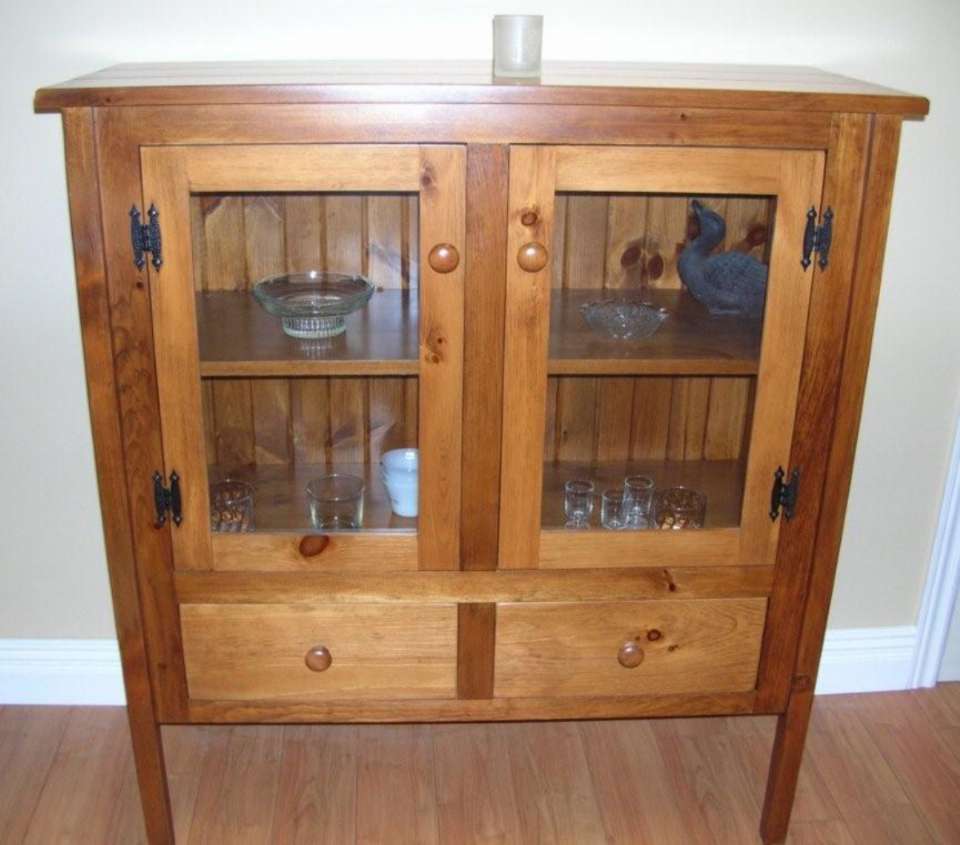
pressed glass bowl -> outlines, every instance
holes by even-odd
[[[579,309],[590,328],[599,333],[615,339],[626,340],[637,340],[653,336],[667,316],[666,309],[656,307],[647,303],[613,299],[605,299],[582,304]]]
[[[309,271],[269,277],[256,284],[252,293],[267,312],[280,318],[283,330],[289,336],[302,339],[330,338],[343,333],[346,327],[344,317],[364,306],[372,296],[375,287],[363,277],[320,271]]]

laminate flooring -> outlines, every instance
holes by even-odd
[[[772,717],[744,717],[535,723],[336,726],[168,727],[164,735],[178,843],[312,843],[390,845],[459,845],[463,843],[682,845],[755,843],[774,726]],[[943,684],[930,691],[818,697],[816,701],[788,842],[851,845],[960,842],[960,684]],[[0,843],[139,843],[145,841],[126,717],[122,707],[0,707]]]

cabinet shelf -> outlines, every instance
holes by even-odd
[[[745,460],[704,460],[700,461],[624,461],[592,463],[570,462],[549,462],[544,464],[544,475],[541,525],[545,529],[562,528],[566,521],[563,505],[563,484],[574,477],[594,480],[598,492],[611,487],[621,487],[627,475],[647,475],[653,478],[658,489],[675,486],[685,486],[704,492],[708,498],[704,529],[735,527],[739,525],[745,474]],[[591,527],[599,530],[599,502],[591,518]]]
[[[226,477],[244,480],[254,485],[254,525],[257,532],[283,531],[312,532],[305,488],[310,479],[333,472],[352,474],[365,479],[363,530],[395,530],[409,533],[416,530],[417,519],[398,517],[392,511],[386,490],[374,466],[355,463],[337,463],[330,465],[319,464],[281,465],[253,465],[239,469],[211,466],[208,472],[211,481]]]
[[[616,291],[573,289],[552,292],[551,303],[548,375],[756,375],[758,368],[761,334],[760,322],[736,317],[714,318],[689,295],[680,291],[654,290],[643,293],[643,300],[668,309],[669,317],[651,338],[639,341],[626,341],[607,338],[589,329],[580,311],[580,305],[589,301],[617,295]]]
[[[346,317],[346,333],[326,341],[300,341],[284,334],[279,319],[267,313],[248,292],[219,292],[197,293],[196,300],[201,377],[355,376],[360,375],[409,376],[418,374],[418,303],[416,290],[377,290],[366,307]]]

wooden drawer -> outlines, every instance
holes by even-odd
[[[353,603],[296,605],[274,604],[184,604],[180,609],[189,697],[196,700],[260,700],[284,698],[334,700],[455,698],[456,692],[457,610],[454,604],[438,605]],[[317,672],[306,665],[306,653],[322,645],[330,654],[330,666]],[[323,660],[314,660],[314,665],[322,667]]]
[[[497,606],[495,697],[588,696],[748,691],[755,687],[767,600],[763,598],[733,599],[578,603],[510,603]]]

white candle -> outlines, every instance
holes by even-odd
[[[541,56],[543,16],[537,15],[496,15],[494,19],[494,75],[506,77],[539,77],[541,69]]]

